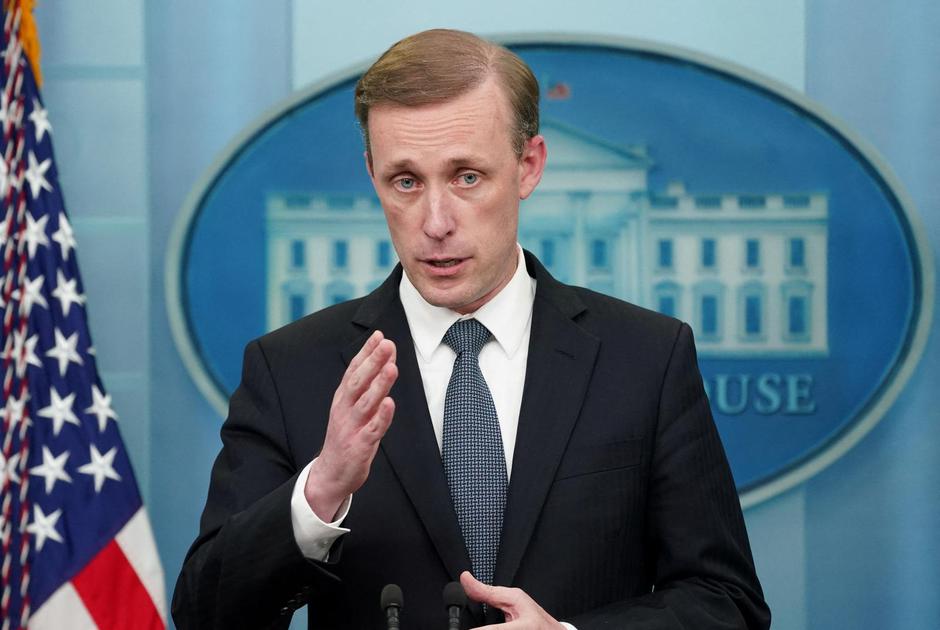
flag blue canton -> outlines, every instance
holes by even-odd
[[[3,555],[0,612],[3,628],[25,627],[29,619],[62,585],[76,577],[116,536],[141,507],[141,500],[108,394],[99,377],[87,319],[84,291],[77,263],[73,231],[66,213],[53,154],[51,124],[15,28],[19,18],[4,12],[1,121],[3,158],[0,162],[0,238],[2,262],[0,281],[0,309],[2,313],[2,376],[0,474],[3,501],[0,522]]]

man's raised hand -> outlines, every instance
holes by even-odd
[[[380,441],[390,425],[394,412],[394,401],[387,395],[398,376],[395,344],[376,331],[368,339],[361,350],[351,361],[333,398],[327,430],[322,450],[310,468],[304,491],[306,499],[317,516],[325,522],[331,522],[340,506],[347,497],[360,488],[367,478]]]

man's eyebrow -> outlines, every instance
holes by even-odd
[[[404,171],[411,172],[418,170],[413,160],[408,157],[387,163],[381,171],[381,176],[390,176]],[[479,167],[487,162],[482,156],[471,154],[466,155],[456,156],[449,158],[446,162],[449,167],[456,168],[467,166],[474,166]]]
[[[383,169],[383,173],[392,174],[400,171],[413,169],[414,163],[409,159],[405,158],[397,161],[391,162]]]
[[[448,164],[453,167],[469,166],[474,165],[479,166],[487,161],[481,156],[470,154],[468,155],[453,157],[448,160]]]

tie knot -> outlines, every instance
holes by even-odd
[[[443,337],[443,342],[453,349],[458,354],[468,351],[477,356],[482,348],[491,336],[491,332],[481,323],[475,319],[457,320],[448,330]]]

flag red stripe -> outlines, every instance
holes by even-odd
[[[71,582],[100,630],[149,629],[163,629],[164,625],[149,594],[116,541],[112,540]]]

